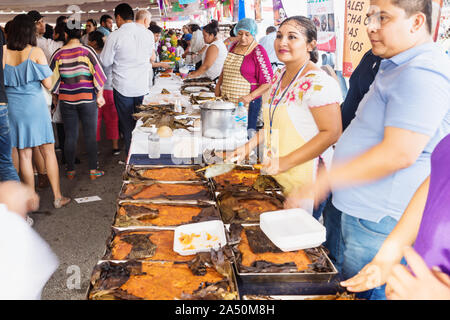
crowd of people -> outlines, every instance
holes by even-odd
[[[124,139],[124,153],[128,153],[135,122],[132,115],[154,83],[155,72],[173,67],[159,55],[162,47],[170,44],[176,57],[195,67],[188,78],[206,77],[216,81],[215,95],[236,103],[242,102],[248,109],[248,143],[227,154],[243,161],[258,145],[265,148],[263,171],[273,176],[284,189],[287,196],[286,208],[302,207],[325,224],[327,232],[326,248],[343,279],[342,286],[366,299],[450,299],[449,217],[450,203],[450,72],[449,58],[432,40],[432,1],[372,0],[367,29],[372,46],[353,73],[348,93],[343,98],[343,91],[331,70],[318,66],[317,28],[309,18],[299,16],[289,17],[277,27],[269,27],[264,37],[257,42],[258,27],[254,19],[244,18],[234,25],[227,39],[220,35],[218,22],[214,21],[202,27],[194,23],[184,26],[181,31],[163,29],[151,20],[151,14],[143,9],[135,15],[128,3],[116,6],[113,17],[106,15],[101,18],[99,28],[94,20],[87,20],[85,30],[68,25],[66,16],[59,18],[51,36],[39,12],[33,11],[16,17],[5,26],[5,37],[0,33],[0,44],[6,46],[1,56],[4,68],[0,68],[0,116],[0,181],[22,180],[31,191],[35,189],[34,172],[48,179],[53,191],[55,209],[70,203],[61,193],[51,117],[60,119],[57,128],[59,145],[64,151],[67,179],[74,179],[79,124],[81,120],[88,157],[90,178],[94,180],[105,174],[98,168],[97,151],[102,118],[105,122],[107,139],[112,140],[112,154],[120,154],[119,132]],[[42,86],[52,93],[52,107],[49,113]],[[113,31],[114,20],[118,29]]]

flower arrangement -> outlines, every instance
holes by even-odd
[[[171,39],[169,35],[167,34],[162,34],[158,49],[158,53],[161,61],[169,61],[176,62],[181,59],[180,58],[176,56],[176,53],[177,39]]]

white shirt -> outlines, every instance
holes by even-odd
[[[120,28],[109,35],[106,41],[105,46],[100,56],[102,64],[106,68],[112,65],[112,80],[113,88],[118,91],[121,95],[128,97],[138,97],[146,95],[149,91],[149,77],[151,66],[150,59],[153,53],[154,47],[154,38],[151,32],[142,25],[131,22],[123,24]]]
[[[89,38],[89,34],[86,34],[82,36],[80,40],[80,42],[84,45],[88,45],[89,40],[88,36]]]
[[[196,30],[192,35],[191,43],[190,52],[195,53],[199,52],[205,45],[203,34],[201,30]],[[193,58],[193,63],[195,64],[201,61],[203,56],[199,55],[195,55],[197,56],[192,56]]]
[[[43,38],[45,37],[39,36],[41,37],[37,37],[37,47],[41,48],[43,51],[47,59],[47,63],[50,64],[50,61],[52,56],[55,51],[61,48],[64,44],[62,41],[55,41],[51,39]]]
[[[178,46],[176,49],[176,55],[177,57],[181,57],[184,53],[185,52],[183,48],[184,47]]]
[[[203,76],[207,77],[213,80],[220,76],[221,73],[228,53],[227,47],[225,45],[222,40],[217,40],[212,43],[208,46],[216,46],[218,49],[218,55],[212,66],[205,72]],[[205,61],[207,50],[205,50],[203,54],[203,62]]]
[[[259,43],[262,47],[263,46],[267,53],[271,63],[280,63],[276,54],[274,46],[274,42],[276,38],[277,32],[273,32],[268,35],[267,35],[262,38],[261,39]]]
[[[41,293],[43,288],[51,276],[56,270],[59,264],[56,256],[48,245],[38,234],[35,230],[31,228],[25,220],[17,214],[10,212],[5,204],[0,204],[0,225],[2,229],[0,233],[0,251],[2,255],[0,266],[0,300],[37,300],[41,298]]]

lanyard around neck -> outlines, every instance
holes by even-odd
[[[297,78],[303,71],[306,67],[309,61],[309,59],[297,73],[288,86],[287,86],[282,95],[275,105],[272,113],[272,106],[283,79],[284,76],[286,72],[286,70],[283,74],[278,84],[273,97],[272,98],[269,107],[269,113],[270,131],[270,135],[272,135],[272,127],[275,113],[280,102],[281,102],[285,95],[288,91],[290,87]]]

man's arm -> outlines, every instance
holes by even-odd
[[[347,287],[348,291],[358,292],[365,291],[383,285],[388,278],[394,265],[400,263],[403,256],[403,249],[407,246],[412,246],[417,237],[426,203],[430,184],[430,178],[428,177],[417,190],[401,218],[393,230],[386,239],[378,252],[372,261],[363,268],[356,276],[341,283],[342,286]]]
[[[113,65],[115,53],[115,48],[114,50],[115,44],[113,34],[111,34],[107,39],[103,50],[102,51],[100,55],[100,59],[103,67],[108,67],[112,65]]]
[[[408,130],[391,127],[386,127],[384,131],[384,138],[381,143],[375,146],[354,159],[342,165],[337,165],[330,173],[330,182],[333,188],[340,188],[368,183],[374,181],[379,180],[393,174],[399,170],[404,169],[414,164],[430,140],[429,136]]]
[[[191,73],[188,78],[193,78],[198,77],[202,75],[209,70],[209,68],[213,65],[219,54],[219,49],[214,45],[209,47],[206,53],[205,60],[202,64],[200,68],[198,70]]]
[[[316,181],[313,185],[298,189],[291,194],[285,203],[285,208],[290,208],[297,207],[302,199],[316,197],[316,204],[325,200],[331,189],[338,189],[365,184],[382,179],[410,166],[416,161],[428,143],[430,139],[428,135],[417,133],[409,130],[392,127],[386,127],[384,133],[384,138],[381,142],[362,154],[347,162],[342,164],[334,164],[333,168],[327,173],[319,174]]]

